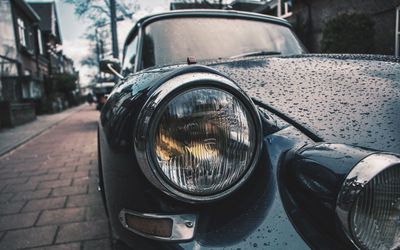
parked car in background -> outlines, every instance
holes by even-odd
[[[97,83],[93,88],[93,92],[96,98],[95,98],[97,103],[96,108],[97,110],[101,111],[102,108],[106,102],[108,96],[111,92],[116,83],[113,82],[100,82],[102,83]]]
[[[294,34],[289,23],[282,19],[244,12],[192,10],[163,13],[143,18],[135,24],[125,42],[122,66],[115,60],[104,60],[102,71],[118,75],[121,79],[111,93],[101,112],[98,134],[99,164],[99,184],[109,218],[113,236],[119,246],[126,245],[134,249],[267,249],[395,249],[400,247],[400,112],[400,59],[386,56],[348,55],[309,55]]]

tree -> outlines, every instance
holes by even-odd
[[[321,48],[322,52],[331,53],[374,53],[374,24],[370,17],[364,14],[352,13],[354,14],[341,14],[330,20],[326,23],[323,32],[323,37],[321,43]]]
[[[110,41],[110,32],[109,28],[110,14],[110,7],[109,0],[64,0],[64,2],[74,5],[75,14],[80,18],[84,18],[92,22],[84,36],[90,43],[91,50],[95,53],[90,53],[89,56],[81,60],[81,64],[90,67],[98,67],[99,58],[102,53],[103,55],[109,51],[106,47],[101,44],[107,44],[107,41]],[[121,20],[127,18],[131,19],[133,14],[140,8],[136,1],[128,0],[118,0],[116,6],[117,16],[117,20]]]
[[[54,75],[55,86],[57,86],[57,91],[64,93],[67,93],[75,90],[77,86],[76,84],[77,80],[77,76],[76,75],[64,74],[66,73],[62,74],[58,74]]]

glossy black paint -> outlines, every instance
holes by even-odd
[[[351,102],[335,104],[333,113],[321,108],[332,101],[318,98],[322,95],[327,79],[331,79],[330,84],[358,84],[360,79],[367,78],[355,70],[351,79],[335,78],[337,71],[329,72],[328,67],[359,64],[364,71],[378,64],[387,64],[395,72],[374,80],[389,84],[396,83],[400,68],[391,60],[364,60],[360,62],[347,58],[333,58],[317,56],[276,58],[266,57],[209,62],[210,67],[178,65],[144,71],[130,76],[118,85],[111,94],[102,112],[99,129],[101,160],[105,194],[111,223],[115,229],[116,235],[137,249],[192,249],[199,246],[203,249],[225,247],[246,249],[252,247],[265,248],[269,246],[300,249],[308,248],[305,241],[312,247],[353,248],[345,237],[333,211],[336,195],[344,177],[355,163],[368,154],[368,150],[326,144],[301,150],[292,160],[283,163],[283,157],[288,158],[288,151],[316,143],[287,123],[292,120],[297,121],[300,128],[305,125],[310,133],[317,132],[316,139],[365,145],[383,150],[391,149],[396,152],[399,141],[397,135],[390,130],[398,115],[392,108],[386,109],[393,112],[373,113],[390,122],[378,124],[367,123],[369,131],[381,139],[366,144],[363,138],[356,135],[360,126],[350,126],[347,120],[376,105],[366,103],[362,96],[338,91],[337,101],[350,98]],[[142,106],[152,92],[166,80],[181,73],[204,71],[229,75],[248,94],[267,106],[272,104],[275,110],[285,113],[286,123],[263,108],[264,143],[262,157],[253,175],[241,189],[226,199],[210,204],[192,205],[170,198],[148,182],[138,167],[133,148],[133,134],[136,120]],[[199,215],[199,225],[193,241],[182,243],[163,243],[143,238],[124,229],[118,220],[118,213],[122,208],[151,213],[195,213]],[[400,104],[393,99],[399,93],[395,86],[384,89],[387,98],[396,108]],[[282,72],[286,64],[307,69],[308,73],[295,71],[296,77]],[[326,69],[317,82],[309,67],[317,65]],[[369,103],[381,100],[368,99]]]
[[[235,60],[224,60],[206,63],[213,68],[227,75],[236,82],[249,96],[273,107],[298,123],[306,127],[324,141],[335,143],[343,143],[385,151],[400,153],[400,105],[400,59],[389,56],[355,55],[315,55],[311,54],[287,57],[258,57]]]
[[[334,212],[337,195],[344,178],[354,165],[372,151],[365,149],[333,144],[315,144],[324,141],[345,143],[400,153],[400,101],[400,72],[399,59],[388,57],[349,55],[300,55],[288,57],[269,56],[198,62],[210,67],[199,66],[175,65],[149,69],[128,76],[114,89],[102,111],[99,127],[99,162],[100,184],[114,234],[135,249],[210,249],[229,248],[238,249],[261,248],[306,249],[310,247],[318,249],[349,249],[354,248],[346,238]],[[134,133],[138,116],[142,106],[153,92],[167,80],[181,74],[191,72],[208,72],[228,76],[240,86],[259,106],[263,124],[264,141],[261,157],[251,178],[237,191],[224,199],[206,204],[190,204],[171,198],[156,188],[148,181],[139,168],[133,148]],[[136,235],[122,227],[117,215],[123,208],[145,213],[194,213],[199,215],[198,226],[193,241],[173,243],[155,241]],[[131,35],[138,33],[144,24],[176,14],[164,14],[140,20],[132,30]],[[250,17],[289,26],[287,22],[276,19],[266,19],[262,16]],[[226,16],[237,18],[250,18],[237,12],[224,12]],[[198,11],[199,16],[222,14]],[[180,15],[193,16],[193,12],[189,11]]]
[[[337,219],[335,211],[338,194],[347,175],[356,164],[364,158],[374,152],[373,151],[357,147],[340,144],[333,144],[323,143],[304,147],[295,152],[291,151],[286,156],[286,160],[280,170],[280,189],[285,201],[285,207],[294,224],[298,227],[313,248],[319,249],[329,247],[329,249],[352,249],[353,247],[348,240],[343,231],[341,223]]]
[[[118,220],[118,213],[124,207],[138,212],[159,213],[195,213],[199,215],[199,221],[195,241],[181,245],[188,249],[194,244],[199,244],[205,247],[218,247],[247,245],[246,239],[253,239],[258,234],[263,240],[263,244],[287,244],[303,242],[295,232],[293,227],[285,215],[277,190],[276,163],[270,163],[269,154],[264,147],[262,156],[254,174],[242,188],[228,198],[214,203],[202,205],[192,205],[178,201],[167,196],[149,183],[140,170],[133,151],[133,134],[136,118],[141,107],[151,93],[167,79],[183,73],[204,71],[218,73],[209,68],[201,66],[193,66],[171,71],[159,71],[147,72],[134,76],[128,81],[119,85],[111,94],[109,99],[102,111],[99,129],[101,162],[101,169],[104,182],[104,193],[111,222],[117,235],[132,246],[142,249],[161,248],[161,243],[143,238],[135,235],[123,228]],[[274,134],[280,128],[264,113],[263,118],[265,136]],[[281,234],[291,232],[287,237],[279,238],[273,232]],[[179,244],[170,244],[162,243],[172,247],[179,247]],[[266,230],[271,237],[261,235]],[[272,226],[278,224],[279,228],[274,231]],[[275,146],[284,147],[284,142]],[[267,213],[272,207],[275,212]],[[287,139],[289,144],[295,141]],[[276,222],[271,224],[271,220]]]

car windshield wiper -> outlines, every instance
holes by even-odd
[[[254,52],[250,52],[237,55],[229,57],[232,58],[236,58],[247,57],[254,56],[271,55],[279,55],[282,53],[278,51],[252,51]]]

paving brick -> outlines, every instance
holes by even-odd
[[[77,186],[78,185],[87,185],[91,182],[91,178],[87,176],[86,177],[74,178],[73,181],[73,185]]]
[[[12,193],[3,193],[5,194],[0,194],[0,204],[3,203],[5,203],[9,201],[12,196],[14,196],[14,194]]]
[[[18,213],[25,204],[25,201],[18,201],[20,202],[16,202],[6,203],[0,204],[0,215],[2,215]]]
[[[98,169],[97,168],[89,170],[89,174],[90,176],[94,176],[97,177],[98,175]]]
[[[98,188],[98,183],[97,180],[94,184],[93,182],[89,184],[88,193],[99,193]]]
[[[17,178],[9,178],[1,180],[1,183],[4,184],[20,184],[25,183],[28,179],[28,177],[19,177]]]
[[[41,182],[38,187],[38,189],[47,188],[55,188],[60,187],[69,186],[71,185],[72,179],[66,179],[60,178],[60,180],[46,181]]]
[[[108,237],[108,222],[104,220],[102,221],[98,221],[84,222],[61,225],[57,237],[56,242],[59,243],[95,239],[105,238]]]
[[[79,243],[71,243],[67,244],[64,244],[48,246],[36,248],[31,249],[33,250],[80,250],[81,248],[81,244]],[[102,250],[100,247],[98,250]]]
[[[30,191],[18,193],[12,198],[12,201],[24,200],[28,200],[45,198],[49,195],[51,190],[49,189],[41,189],[43,190],[31,191]]]
[[[72,172],[62,173],[60,177],[60,179],[67,178],[71,178],[88,177],[89,175],[89,171],[87,170],[82,170],[84,171]]]
[[[42,175],[47,174],[48,170],[46,169],[35,169],[37,170],[25,171],[20,172],[20,177],[24,177],[28,176],[30,177],[34,176],[38,176]]]
[[[88,206],[101,205],[102,203],[101,197],[100,193],[91,193],[93,194],[89,194],[79,195],[69,196],[68,200],[67,201],[67,207],[75,207]]]
[[[104,207],[103,205],[97,205],[99,206],[94,206],[86,207],[86,219],[87,221],[96,220],[106,220],[107,218]]]
[[[33,211],[37,211],[49,209],[54,209],[61,208],[64,206],[66,199],[66,197],[54,197],[56,198],[51,198],[34,200],[30,200],[25,206],[22,211],[24,212]]]
[[[85,241],[83,247],[84,245],[83,250],[99,250],[97,249],[106,250],[111,250],[111,241],[108,239],[99,239],[101,240]]]
[[[0,230],[0,249],[11,249],[20,248],[29,249],[58,250],[109,249],[109,242],[108,225],[100,195],[97,191],[97,163],[96,126],[99,113],[91,106],[91,110],[84,110],[73,115],[42,135],[33,139],[7,156],[0,157],[0,225],[5,228]]]
[[[18,249],[25,248],[42,246],[51,244],[54,238],[56,232],[57,226],[46,226],[44,227],[35,227],[27,229],[12,231],[7,232],[3,238],[0,245],[0,249],[5,250]]]
[[[85,217],[85,209],[83,208],[65,208],[63,209],[51,210],[43,211],[37,223],[37,225],[53,225],[66,223],[71,222],[76,222],[83,221]]]
[[[14,171],[3,171],[5,172],[0,172],[0,180],[1,182],[5,179],[11,178],[15,178],[19,176],[19,173]]]
[[[16,192],[27,191],[31,191],[35,190],[38,185],[38,183],[37,182],[29,181],[28,182],[23,184],[19,184],[7,185],[7,187],[1,192]]]
[[[45,181],[56,180],[58,179],[60,174],[58,173],[47,173],[49,174],[39,176],[35,176],[30,178],[30,181],[34,181],[39,182]]]
[[[65,167],[55,168],[49,169],[49,173],[64,173],[75,172],[76,168],[76,166],[69,166]]]
[[[24,213],[9,215],[0,216],[0,231],[3,231],[13,229],[24,228],[26,227],[33,226],[39,214],[38,212],[34,212],[30,213]]]
[[[94,167],[93,165],[85,164],[81,164],[83,165],[78,165],[77,170],[78,171],[85,170],[89,170],[94,168]]]
[[[87,193],[87,185],[82,185],[84,186],[74,186],[62,187],[53,189],[51,196],[62,196],[71,195],[82,194]]]

